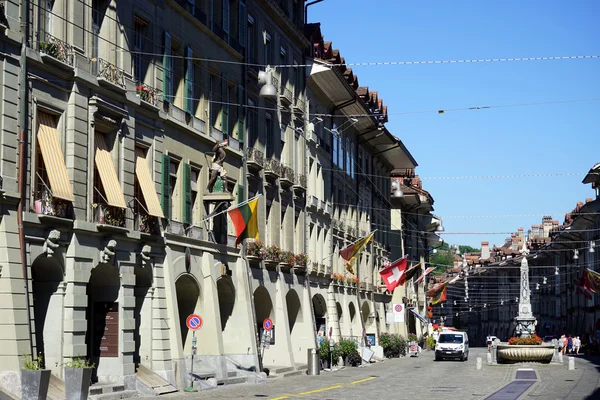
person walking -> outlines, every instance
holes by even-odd
[[[574,351],[576,355],[579,355],[579,351],[581,346],[581,341],[578,335],[574,339]]]
[[[567,354],[572,354],[573,350],[573,339],[571,335],[569,333],[567,340]]]
[[[488,350],[488,352],[491,352],[492,346],[492,339],[491,334],[488,333],[488,335],[486,339]]]
[[[566,338],[564,334],[558,339],[559,351],[563,354],[565,354],[566,342]]]

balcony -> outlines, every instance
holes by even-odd
[[[264,169],[265,177],[276,179],[280,177],[281,175],[281,167],[280,162],[274,159],[266,159],[264,165]]]
[[[96,203],[92,205],[94,212],[94,223],[101,225],[105,225],[120,228],[125,228],[125,209],[117,207],[111,206],[101,203]]]
[[[302,174],[298,174],[295,182],[293,188],[295,192],[298,196],[302,195],[306,193],[307,185],[307,180],[306,176]]]
[[[126,86],[125,85],[125,75],[123,70],[103,59],[99,58],[97,62],[98,62],[98,72],[97,76],[99,81],[99,83],[104,82],[108,83],[124,90]]]
[[[319,200],[319,204],[318,208],[320,212],[324,213],[325,211],[326,205],[325,201],[321,200]]]
[[[326,215],[331,215],[333,210],[332,210],[333,208],[331,203],[326,203],[324,211]]]
[[[211,126],[210,129],[210,137],[214,138],[217,142],[221,142],[225,139],[224,138],[223,132],[213,126]]]
[[[34,212],[40,215],[68,219],[73,219],[72,203],[63,199],[53,198],[51,193],[47,190],[44,190],[40,199],[36,199],[34,202]]]
[[[183,236],[185,232],[184,225],[180,222],[172,220],[170,220],[166,228],[166,232],[170,234],[176,235]]]
[[[204,240],[204,229],[201,227],[194,225],[190,225],[186,230],[186,236],[189,238],[197,240]]]
[[[313,208],[314,210],[318,209],[319,201],[315,196],[309,196],[307,206],[309,208]]]
[[[291,90],[284,84],[282,89],[280,91],[280,99],[282,104],[286,106],[290,106],[292,104],[293,100],[293,94]]]
[[[74,50],[72,46],[65,42],[45,32],[44,37],[44,41],[40,41],[39,46],[40,52],[53,58],[61,62],[70,66],[74,66]]]
[[[158,89],[152,87],[144,83],[136,83],[136,94],[141,100],[141,101],[151,105],[155,107],[159,107],[160,102],[162,102],[162,92]]]
[[[160,230],[159,223],[157,217],[152,216],[144,212],[141,211],[135,214],[135,222],[134,229],[137,231],[153,235],[160,235]]]
[[[287,166],[283,166],[282,168],[282,172],[280,180],[280,183],[284,186],[289,186],[287,187],[294,185],[295,181],[295,173],[293,169],[291,167]]]
[[[303,114],[305,111],[306,104],[304,100],[299,97],[298,97],[294,105],[294,112],[298,113],[299,114]]]
[[[247,149],[247,165],[248,169],[256,173],[263,169],[264,161],[264,157],[263,153],[259,150],[251,147]]]

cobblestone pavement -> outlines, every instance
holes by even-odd
[[[334,372],[321,371],[320,376],[298,376],[287,378],[270,379],[264,384],[245,384],[226,386],[193,394],[179,393],[160,397],[172,399],[269,399],[277,400],[292,399],[329,399],[333,400],[374,399],[429,399],[442,396],[445,400],[484,399],[509,383],[514,379],[517,369],[530,368],[536,370],[538,381],[520,399],[584,399],[588,400],[600,398],[600,359],[593,360],[577,359],[575,371],[568,371],[566,357],[564,365],[501,365],[487,366],[486,361],[486,349],[472,347],[468,362],[452,361],[435,362],[431,351],[422,353],[418,358],[409,358],[393,359],[359,368],[347,368]],[[476,370],[476,357],[481,357],[483,362],[483,370]]]

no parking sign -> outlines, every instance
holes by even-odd
[[[190,330],[195,331],[199,330],[202,326],[203,322],[202,318],[198,315],[196,314],[192,314],[187,318],[186,323],[187,326]]]
[[[399,323],[403,323],[404,321],[404,311],[405,309],[403,304],[402,303],[398,303],[393,305],[393,313],[394,319],[393,317],[393,322]]]

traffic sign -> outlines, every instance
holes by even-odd
[[[202,326],[203,325],[203,321],[201,317],[196,314],[192,314],[187,317],[186,324],[189,329],[193,331],[199,330]]]
[[[398,312],[402,312],[402,304],[396,304],[394,308],[395,311]]]
[[[268,318],[264,320],[263,324],[263,328],[267,331],[271,331],[273,328],[273,321],[269,318]]]

